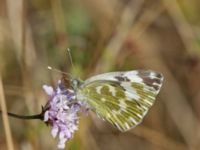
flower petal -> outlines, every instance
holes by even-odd
[[[43,88],[45,91],[50,97],[49,101],[48,102],[48,106],[44,113],[44,121],[50,124],[52,127],[51,133],[54,139],[57,135],[59,139],[58,148],[62,149],[65,148],[65,142],[73,137],[74,132],[78,129],[78,122],[79,116],[78,118],[78,113],[80,110],[82,105],[78,102],[75,99],[75,93],[73,90],[67,89],[64,86],[61,81],[58,81],[58,85],[55,91],[54,90],[51,86],[44,85]]]
[[[47,122],[49,119],[49,111],[46,111],[44,114],[44,122]]]
[[[60,149],[64,149],[65,147],[65,141],[63,142],[59,142],[58,145],[59,150]]]
[[[52,87],[47,85],[43,85],[43,88],[48,95],[52,96],[54,93],[54,91]]]
[[[58,126],[56,125],[54,125],[52,129],[51,133],[54,138],[57,136],[59,129],[58,131]]]

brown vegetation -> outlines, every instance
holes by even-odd
[[[154,105],[142,124],[128,132],[122,133],[113,128],[107,123],[97,118],[95,114],[91,113],[88,117],[82,116],[79,130],[73,139],[68,144],[68,150],[174,150],[196,150],[200,149],[200,58],[200,43],[199,39],[200,31],[200,2],[196,0],[187,1],[169,0],[113,0],[109,1],[105,0],[64,0],[46,0],[42,1],[36,0],[0,0],[0,98],[1,109],[20,114],[35,114],[40,112],[41,106],[45,104],[48,99],[42,89],[42,84],[50,84],[54,85],[60,77],[59,73],[50,72],[45,68],[49,65],[58,68],[63,71],[70,72],[84,79],[92,75],[110,71],[142,69],[152,69],[163,73],[165,77],[164,85]],[[21,150],[56,149],[56,140],[51,137],[50,130],[43,122],[18,120],[11,118],[8,120],[7,115],[3,115],[0,121],[0,149]],[[66,50],[69,46],[71,48],[74,65],[73,69],[69,63]]]

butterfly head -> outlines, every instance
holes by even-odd
[[[81,86],[83,81],[79,80],[81,79],[73,78],[75,79],[71,79],[71,87],[75,90],[76,90]]]

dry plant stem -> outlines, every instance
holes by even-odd
[[[82,142],[83,144],[83,148],[84,146],[83,150],[89,150],[91,149],[96,150],[100,150],[97,144],[97,142],[93,136],[93,134],[91,133],[89,128],[87,127],[89,126],[88,123],[89,122],[88,118],[85,118],[80,121],[83,122],[79,125],[81,125],[80,129],[81,128],[80,132],[79,130],[80,136],[83,142]],[[85,138],[85,135],[87,135],[87,138]]]
[[[141,52],[139,56],[141,60],[144,60],[140,63],[142,64],[147,68],[157,68],[154,70],[158,70],[164,74],[165,78],[164,86],[163,87],[161,91],[160,95],[165,100],[164,102],[168,110],[169,115],[170,115],[175,123],[186,142],[188,146],[192,149],[198,144],[199,140],[199,134],[200,132],[199,123],[192,110],[189,106],[190,106],[187,101],[185,96],[182,94],[181,89],[179,85],[170,70],[167,66],[162,60],[162,59],[155,47],[150,48],[148,45],[148,48],[141,48],[140,50]],[[152,60],[148,58],[150,58],[155,58]]]
[[[21,22],[22,24],[21,12],[23,8],[22,9],[22,5],[23,1],[21,0],[16,1],[10,0],[6,0],[7,8],[8,17],[10,26],[11,34],[11,38],[13,39],[15,48],[16,48],[16,52],[18,60],[22,59],[21,58],[22,48],[21,42],[22,36],[21,32],[22,34]]]
[[[51,3],[53,15],[55,27],[56,33],[65,33],[65,23],[63,11],[62,4],[61,0],[58,0],[54,1],[56,0],[51,0]]]
[[[199,123],[198,123],[197,119],[191,109],[187,103],[185,98],[181,93],[177,83],[168,69],[163,63],[159,62],[155,64],[163,64],[164,68],[162,67],[164,69],[157,69],[159,70],[163,70],[163,72],[168,72],[167,74],[169,75],[173,85],[168,84],[168,90],[164,90],[168,92],[170,91],[169,89],[173,89],[172,93],[177,93],[177,97],[175,101],[170,93],[165,95],[165,99],[170,99],[165,101],[168,108],[169,108],[169,112],[172,117],[179,128],[186,141],[190,148],[194,147],[194,145],[196,146],[198,142],[200,129],[198,128],[197,128]],[[170,13],[170,14],[173,19],[181,37],[182,37],[184,43],[187,50],[191,52],[191,42],[193,38],[194,40],[194,35],[192,30],[190,26],[187,22],[178,5],[176,1],[170,2],[174,4],[169,5],[167,1],[165,1],[165,8],[167,8]],[[147,27],[139,27],[141,26],[139,22],[138,22],[136,27],[134,27],[140,30],[134,30],[130,33],[135,37],[140,37],[142,32],[143,33],[145,32],[144,31],[157,17],[164,9],[157,9],[158,13],[156,13],[150,17],[149,21],[146,26]],[[147,51],[143,51],[142,54],[145,56],[140,56],[145,60],[149,60],[148,58],[152,56],[149,56]],[[146,67],[152,67],[150,62],[149,61],[147,62],[143,62]],[[154,53],[150,55],[154,55],[154,58],[159,58],[161,57]],[[184,120],[188,120],[186,121],[188,122],[183,124]],[[185,117],[180,117],[183,113]],[[175,106],[179,106],[179,108],[175,108]],[[173,5],[173,9],[171,6]],[[171,95],[169,96],[166,95]]]
[[[120,5],[118,1],[112,1],[103,0],[99,1],[93,0],[83,0],[81,3],[86,6],[86,7],[89,11],[90,14],[96,25],[96,27],[99,33],[98,38],[98,40],[94,47],[91,49],[95,49],[95,53],[92,53],[91,59],[87,67],[87,69],[88,70],[84,71],[84,75],[88,76],[92,73],[94,68],[104,52],[105,48],[104,50],[105,41],[106,43],[110,38],[110,37],[115,30],[116,26],[117,23],[118,25],[118,17],[120,17],[121,13],[121,7],[118,6]],[[116,11],[117,9],[117,13]]]
[[[22,47],[22,55],[25,55],[21,57],[24,58],[25,58],[26,54],[25,54],[26,50],[25,52],[26,46],[26,1],[24,0],[22,0],[22,24],[21,28],[22,32],[22,39],[21,43]],[[25,59],[23,59],[24,62],[22,63],[25,63]]]
[[[4,84],[4,89],[5,95],[16,96],[17,96],[21,97],[23,93],[20,91],[22,91],[21,87],[22,88],[21,86],[7,85]]]
[[[167,137],[164,135],[158,132],[153,130],[146,127],[140,126],[138,126],[137,129],[131,131],[130,133],[131,133],[138,136],[143,138],[155,145],[159,146],[162,149],[179,150],[187,150],[186,146],[178,142],[176,142],[168,137]]]
[[[165,6],[166,6],[166,10],[167,10],[174,23],[179,34],[187,51],[190,53],[192,53],[196,51],[194,46],[193,45],[194,40],[196,39],[194,31],[192,28],[192,27],[188,22],[186,18],[181,10],[181,9],[177,1],[178,0],[162,0]]]
[[[28,36],[27,32],[26,32],[28,28],[25,17],[25,4],[26,4],[25,0],[11,1],[13,0],[8,0],[6,1],[7,3],[8,19],[10,24],[11,34],[12,35],[10,35],[14,42],[14,49],[19,63],[22,71],[22,76],[24,92],[25,101],[28,109],[30,110],[33,108],[34,104],[33,95],[30,90],[31,86],[29,78],[30,78],[30,74],[28,74],[27,65],[26,63],[29,61],[33,60],[33,59],[35,55],[34,51],[33,42],[31,39],[31,36]],[[31,55],[28,55],[28,51],[30,53],[31,51]]]
[[[121,18],[122,18],[121,23],[117,28],[118,28],[116,35],[114,36],[106,47],[106,50],[103,56],[99,61],[97,64],[95,72],[98,72],[109,71],[113,63],[110,63],[110,61],[114,61],[126,39],[127,36],[130,35],[134,35],[135,38],[139,38],[148,28],[160,15],[165,9],[165,7],[163,6],[157,6],[157,9],[148,10],[148,14],[145,13],[137,23],[136,21],[132,28],[132,26],[131,21],[133,24],[134,17],[135,19],[136,14],[140,9],[141,8],[144,1],[141,0],[141,1],[137,3],[138,4],[133,7],[136,7],[135,12],[130,13],[132,6],[130,5],[127,6],[124,11]],[[132,17],[128,15],[132,14]],[[145,19],[145,25],[143,22]],[[126,20],[130,19],[127,22]],[[126,30],[126,32],[123,31]],[[122,22],[124,22],[125,20],[125,23]],[[120,34],[123,33],[125,34]]]
[[[26,57],[28,52],[27,41],[27,30],[26,21],[27,23],[26,16],[26,0],[22,0],[22,7],[21,22],[22,20],[21,27],[21,32],[22,30],[21,36],[22,34],[21,43],[22,48],[21,59],[20,63],[21,62],[22,76],[24,92],[24,96],[27,107],[29,110],[30,111],[32,110],[35,105],[32,100],[34,99],[32,92],[33,87],[32,86],[30,77],[31,77],[27,67],[27,62],[26,60],[31,56]]]
[[[131,31],[130,35],[134,35],[134,38],[141,38],[139,37],[143,35],[143,32],[144,34],[147,28],[148,30],[148,27],[161,15],[162,11],[163,13],[166,9],[167,8],[161,5],[160,5],[155,8],[153,8],[149,10],[149,9],[146,11],[144,13],[140,18],[135,24],[131,30]]]
[[[130,1],[127,5],[123,12],[122,11],[121,21],[117,27],[117,31],[109,43],[105,48],[106,50],[103,55],[102,58],[97,64],[95,72],[99,72],[106,71],[110,70],[110,64],[114,64],[115,59],[121,48],[132,26],[136,16],[141,8],[144,2],[144,0],[137,0],[135,1]]]
[[[51,2],[52,11],[54,27],[55,27],[55,31],[57,40],[58,47],[61,51],[60,50],[61,56],[63,56],[63,50],[66,50],[68,44],[67,41],[67,34],[65,29],[65,25],[64,12],[62,5],[62,1],[60,0],[53,0],[49,1]]]
[[[161,60],[160,56],[154,52],[153,51],[154,58],[160,58],[158,62],[156,63],[152,63],[148,61],[146,62],[142,62],[142,63],[146,68],[150,67],[151,68],[157,68],[157,70],[161,70],[167,78],[169,78],[170,83],[165,87],[168,89],[163,89],[162,95],[161,96],[165,97],[166,101],[165,102],[169,110],[169,113],[180,130],[181,133],[189,146],[190,147],[199,140],[197,140],[193,141],[193,138],[197,139],[199,132],[198,126],[198,122],[193,113],[191,109],[187,103],[185,97],[181,94],[180,89],[180,88],[173,77],[173,76],[170,72],[170,71],[166,66]],[[118,49],[120,49],[122,44],[124,43],[125,39],[128,34],[126,34],[126,36],[123,36],[119,33],[115,35],[118,37],[114,37],[109,44],[107,49],[107,52],[105,52],[105,57],[101,57],[103,58],[99,61],[97,68],[98,71],[106,71],[110,69],[112,67],[108,64],[113,64],[111,63],[104,65],[102,64],[106,64],[103,62],[108,62],[106,57],[109,57],[109,59],[113,60],[115,59],[115,55],[111,55],[107,56],[109,54],[109,50],[113,49],[114,53],[114,54],[118,53]],[[158,9],[158,11],[150,17],[149,22],[143,27],[135,27],[141,31],[134,32],[134,27],[132,33],[130,34],[134,37],[140,37],[141,35],[148,27],[159,15],[164,9],[164,7],[161,8],[163,9]],[[153,57],[148,54],[153,52],[147,48],[148,52],[143,49],[142,52],[141,56],[138,56],[144,58],[141,60],[149,60],[148,58]],[[123,30],[123,26],[121,25],[118,30],[120,31]],[[177,97],[175,101],[174,96],[174,95],[170,94],[172,93],[177,93],[175,97]],[[161,64],[163,65],[156,66],[152,64]],[[118,44],[118,39],[122,40]],[[138,23],[136,24],[139,26],[142,24]],[[100,68],[101,64],[104,68]],[[111,43],[115,40],[114,44]],[[176,107],[179,106],[178,108]],[[184,113],[184,118],[183,116]]]
[[[2,111],[3,123],[5,131],[6,136],[6,140],[8,148],[8,150],[14,150],[14,147],[11,133],[10,126],[7,113],[6,103],[4,93],[2,80],[1,73],[0,75],[0,102]]]

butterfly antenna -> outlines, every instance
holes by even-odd
[[[71,79],[72,77],[72,75],[68,73],[61,71],[55,68],[53,68],[50,66],[48,66],[47,69],[50,70],[63,74],[64,74],[70,77]]]
[[[68,48],[67,50],[70,62],[72,66],[73,69],[74,67],[74,65],[72,59],[71,50]]]

